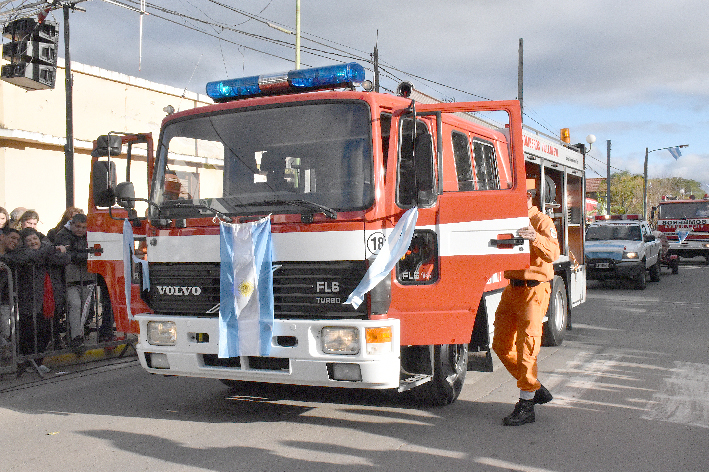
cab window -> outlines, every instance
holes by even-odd
[[[490,142],[477,139],[473,140],[473,149],[475,165],[475,172],[478,190],[493,190],[500,189],[499,174],[498,175],[497,161],[494,146]]]
[[[414,145],[413,122],[412,118],[404,118],[400,125],[401,128],[399,140],[398,184],[397,189],[397,203],[400,207],[405,208],[415,205],[417,201],[416,172],[413,156]],[[423,135],[429,134],[427,126],[422,120],[416,120],[416,136],[419,137]]]
[[[466,191],[475,190],[475,179],[473,173],[468,135],[457,131],[452,131],[452,137],[453,151],[459,191]]]

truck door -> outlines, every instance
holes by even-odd
[[[418,205],[419,215],[410,251],[397,266],[395,282],[392,286],[392,314],[402,319],[402,344],[467,344],[470,340],[476,313],[484,292],[507,269],[523,268],[529,265],[529,245],[516,237],[516,230],[529,224],[527,206],[519,104],[515,101],[501,102],[477,102],[450,104],[416,105],[416,113],[435,137],[430,137],[434,147],[431,196],[425,186],[428,177],[421,178],[421,166],[419,162],[408,163],[402,156],[405,146],[399,149],[396,204],[400,207]],[[482,110],[506,111],[509,117],[509,134],[449,117],[454,113]],[[424,271],[424,275],[411,269],[413,260],[428,252],[434,252],[437,265]],[[415,174],[418,187],[411,189],[411,179],[405,179],[407,172]],[[406,138],[406,127],[400,127],[400,142]]]
[[[146,202],[139,202],[132,207],[118,205],[116,199],[117,188],[130,186],[137,198],[147,201],[154,162],[152,134],[141,134],[111,135],[100,136],[95,143],[92,155],[92,172],[89,192],[88,223],[87,237],[89,248],[95,248],[96,252],[89,254],[89,271],[99,274],[106,283],[101,296],[109,295],[117,330],[124,332],[138,332],[138,323],[128,320],[126,309],[125,282],[123,267],[123,231],[125,218],[132,220],[132,229],[136,246],[145,241],[146,231],[145,214]],[[140,287],[137,275],[138,271],[131,268],[131,312],[150,311],[140,297]],[[125,146],[126,153],[122,154]],[[117,185],[119,179],[122,183]]]

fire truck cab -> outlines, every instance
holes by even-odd
[[[206,89],[216,104],[169,115],[163,120],[155,158],[149,152],[147,195],[137,199],[129,176],[123,184],[116,184],[107,150],[95,153],[91,207],[95,213],[89,239],[97,249],[91,262],[113,282],[112,301],[122,307],[127,325],[139,328],[138,356],[143,367],[151,373],[216,378],[227,384],[250,381],[357,388],[416,390],[437,405],[455,401],[465,380],[469,349],[486,351],[488,360],[493,311],[506,282],[500,275],[505,270],[529,265],[529,245],[515,233],[527,224],[525,175],[536,172],[546,186],[542,191],[543,207],[557,222],[563,251],[554,285],[548,343],[560,343],[568,323],[569,299],[575,305],[585,298],[583,256],[583,155],[576,149],[523,134],[519,102],[420,103],[406,86],[399,97],[356,88],[364,79],[364,68],[351,64],[209,83]],[[245,223],[269,217],[273,243],[274,320],[269,356],[219,357],[220,267],[220,222]],[[409,248],[390,273],[371,290],[358,308],[343,303],[367,272],[403,214],[414,207],[419,212]],[[477,112],[502,114],[508,121],[497,126],[470,117]],[[120,250],[103,248],[119,242]],[[134,210],[137,202],[145,211]]]
[[[685,199],[681,199],[665,196],[657,207],[653,208],[651,219],[657,218],[657,230],[665,234],[669,242],[669,255],[674,255],[685,258],[702,257],[709,263],[709,196],[705,195],[701,199],[692,197]]]

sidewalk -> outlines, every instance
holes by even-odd
[[[98,365],[134,357],[136,356],[135,345],[137,340],[135,337],[86,347],[82,353],[76,353],[66,350],[50,353],[43,359],[43,365],[49,367],[50,371],[46,373],[40,372],[32,365],[28,366],[22,373],[0,373],[0,392],[22,385],[55,378],[61,376],[94,368]]]

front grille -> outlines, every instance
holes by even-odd
[[[363,303],[357,310],[343,303],[362,279],[366,272],[367,266],[365,261],[340,261],[330,262],[295,263],[291,262],[276,263],[277,268],[273,273],[274,295],[274,312],[277,319],[365,318],[367,304]],[[220,297],[220,269],[218,263],[151,263],[149,267],[151,289],[148,296],[148,303],[155,312],[177,315],[218,316]]]
[[[275,318],[362,318],[366,316],[366,302],[355,311],[351,305],[343,305],[345,300],[363,278],[367,268],[365,261],[339,261],[341,262],[284,263],[273,274],[275,314]]]
[[[218,306],[220,298],[220,275],[219,264],[215,263],[151,263],[149,267],[150,289],[148,303],[153,310],[159,313],[167,313],[179,315],[206,314],[218,315]]]

